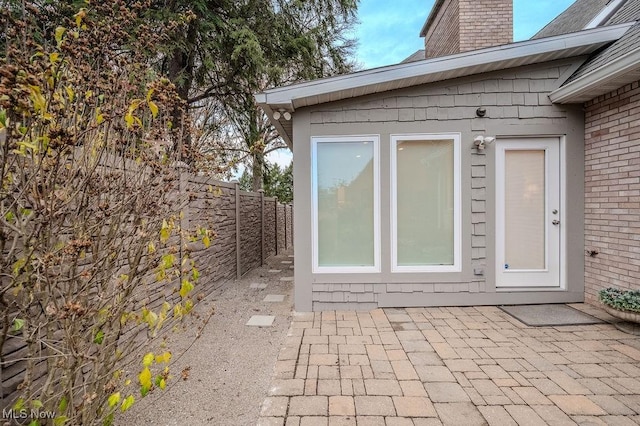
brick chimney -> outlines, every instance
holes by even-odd
[[[513,7],[512,0],[436,0],[420,34],[425,40],[425,57],[430,58],[511,43],[513,39]]]

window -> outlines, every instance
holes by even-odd
[[[312,213],[313,239],[312,243],[314,272],[379,272],[380,243],[379,194],[378,136],[351,136],[347,137],[312,137]]]
[[[411,134],[411,135],[391,135],[392,186],[392,271],[397,272],[451,272],[460,271],[460,134]]]

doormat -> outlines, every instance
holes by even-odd
[[[499,306],[500,309],[527,325],[536,327],[541,326],[555,326],[584,325],[606,323],[601,320],[564,304],[542,304],[538,305],[521,305]]]

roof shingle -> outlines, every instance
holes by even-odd
[[[575,32],[582,30],[607,4],[608,0],[577,0],[563,12],[532,37],[532,39],[536,39]]]

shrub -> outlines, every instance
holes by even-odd
[[[41,6],[22,1],[10,2],[0,11],[4,29],[0,45],[5,54],[0,61],[0,348],[3,354],[8,343],[22,347],[19,360],[0,357],[0,366],[25,369],[13,407],[16,411],[33,410],[55,414],[54,424],[112,424],[116,412],[127,410],[138,396],[166,386],[171,352],[152,343],[162,329],[192,310],[191,295],[199,274],[181,244],[179,207],[171,197],[176,177],[171,165],[181,158],[172,148],[180,133],[171,123],[183,106],[171,83],[147,69],[160,29],[147,27],[141,17],[146,4],[118,0],[87,3],[65,19],[69,2],[54,2]],[[132,373],[122,369],[137,349],[141,353]],[[200,229],[199,236],[208,241],[208,233]],[[29,419],[31,426],[39,424],[39,419]]]
[[[640,313],[640,290],[622,290],[611,287],[599,291],[599,300],[604,304],[618,310],[634,312]]]

